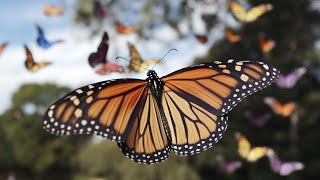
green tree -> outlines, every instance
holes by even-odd
[[[47,107],[54,101],[70,90],[65,87],[61,87],[51,84],[45,84],[41,85],[37,84],[27,84],[22,86],[14,94],[12,98],[12,106],[0,116],[0,136],[1,140],[0,151],[0,167],[6,167],[3,172],[15,171],[18,179],[58,179],[56,178],[70,179],[70,173],[73,171],[72,160],[77,153],[81,144],[87,141],[87,138],[83,137],[57,137],[46,132],[43,128],[42,116]]]

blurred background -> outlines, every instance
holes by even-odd
[[[41,0],[23,1],[1,1],[0,12],[1,31],[0,36],[0,81],[1,85],[0,118],[0,180],[27,179],[71,179],[75,180],[140,179],[206,179],[312,179],[320,178],[320,121],[319,105],[320,101],[320,40],[320,2],[316,0],[236,0],[232,1],[220,0],[102,0],[98,1],[86,0]],[[97,49],[104,31],[108,32],[110,40],[107,61],[127,67],[129,62],[115,58],[119,56],[130,59],[127,42],[134,44],[143,59],[162,58],[170,48],[176,48],[178,52],[172,52],[154,68],[160,76],[193,64],[215,60],[261,60],[277,67],[282,73],[281,80],[269,87],[247,98],[229,113],[229,127],[221,141],[214,147],[205,152],[188,157],[180,157],[173,154],[165,162],[154,165],[143,165],[135,163],[123,155],[115,143],[90,136],[55,137],[42,129],[42,116],[49,105],[73,89],[92,83],[109,79],[130,77],[146,79],[146,71],[141,72],[97,74],[88,62],[88,56]],[[265,146],[271,148],[282,161],[277,169],[273,169],[271,157],[264,156],[253,163],[238,155],[238,143],[234,136],[234,132],[241,132],[253,146]],[[33,72],[25,68],[26,53],[23,45],[28,45],[35,62],[48,61],[53,63]],[[41,27],[46,40],[51,42],[37,42],[38,35],[37,26]],[[289,162],[299,162],[299,167]]]

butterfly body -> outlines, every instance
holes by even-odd
[[[116,141],[122,152],[131,159],[139,163],[151,164],[161,162],[168,158],[170,151],[181,156],[192,155],[206,150],[218,142],[222,137],[227,128],[227,113],[245,97],[267,86],[273,82],[279,73],[276,69],[262,62],[229,60],[224,62],[217,61],[195,65],[178,70],[161,78],[153,70],[147,71],[147,79],[118,79],[100,82],[82,87],[71,92],[50,106],[44,116],[44,128],[49,132],[56,135],[84,134],[83,133],[98,135],[111,140]]]
[[[38,35],[36,41],[39,47],[46,49],[48,49],[54,45],[58,43],[60,43],[64,41],[62,40],[48,41],[45,36],[44,32],[41,27],[37,25],[36,27],[38,32]]]

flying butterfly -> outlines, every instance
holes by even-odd
[[[281,88],[288,89],[293,88],[301,77],[306,73],[306,69],[305,67],[302,67],[298,68],[286,75],[280,74],[279,78],[276,81],[276,85]]]
[[[229,173],[233,173],[234,172],[243,165],[242,164],[240,161],[226,161],[222,155],[218,155],[216,158],[217,161],[220,167],[220,168]]]
[[[32,54],[28,47],[25,44],[24,47],[26,54],[25,66],[28,70],[32,72],[36,72],[40,69],[50,64],[52,63],[50,62],[44,61],[39,63],[35,62],[33,58]]]
[[[60,6],[56,5],[47,5],[43,7],[43,13],[47,16],[59,16],[63,14],[64,12],[64,8]]]
[[[259,33],[259,44],[260,48],[263,53],[268,53],[274,48],[276,44],[274,40],[267,39],[265,34],[263,33]]]
[[[131,26],[126,26],[119,22],[120,21],[115,21],[115,24],[114,22],[117,32],[119,32],[121,34],[127,35],[133,33],[136,29],[135,27]]]
[[[252,112],[248,111],[247,110],[244,114],[244,115],[250,124],[257,127],[261,127],[265,126],[266,123],[270,120],[271,116],[270,114],[266,113],[267,114],[257,115],[253,115]]]
[[[171,149],[176,154],[182,156],[192,155],[207,150],[219,141],[227,128],[228,112],[247,96],[272,84],[279,74],[278,70],[263,62],[255,61],[239,61],[229,60],[224,62],[217,61],[199,64],[181,69],[163,77],[159,78],[154,70],[147,71],[147,80],[127,78],[104,81],[82,87],[72,91],[50,106],[43,117],[44,129],[55,135],[90,134],[98,135],[117,142],[123,153],[135,162],[149,164],[161,162],[167,159]]]
[[[240,41],[241,40],[241,36],[240,35],[235,33],[231,28],[227,27],[225,30],[225,34],[227,39],[230,43],[235,43]]]
[[[274,151],[275,150],[269,149],[267,155],[271,168],[275,173],[279,173],[282,176],[287,176],[291,174],[291,173],[295,171],[304,169],[304,164],[300,162],[282,162],[278,156]]]
[[[93,3],[93,12],[94,16],[101,20],[105,19],[108,15],[106,11],[104,10],[102,5],[100,1],[98,0],[94,0]]]
[[[242,22],[252,22],[254,21],[267,12],[273,9],[273,6],[270,4],[263,4],[250,8],[252,9],[247,9],[240,4],[235,2],[229,1],[228,3],[228,7],[232,13],[234,17],[238,20]]]
[[[134,45],[130,43],[128,43],[129,52],[130,52],[131,62],[129,66],[129,70],[137,72],[141,72],[145,70],[143,67],[147,67],[152,64],[155,64],[160,62],[160,60],[156,59],[144,60],[146,61],[142,60],[142,59],[140,55]]]
[[[271,109],[272,109],[274,113],[279,115],[283,117],[288,117],[292,115],[295,111],[297,107],[296,103],[292,102],[290,102],[283,104],[276,99],[272,97],[265,97],[264,100],[265,104],[269,105]]]
[[[234,134],[238,144],[238,152],[240,156],[241,157],[251,163],[255,162],[261,158],[267,155],[267,152],[268,148],[266,147],[251,147],[251,143],[240,133],[238,132]]]
[[[207,35],[195,34],[195,36],[198,42],[202,43],[200,44],[205,44],[208,40],[208,39]]]
[[[6,47],[7,47],[8,43],[9,42],[3,42],[5,43],[1,43],[0,46],[0,55],[1,55]]]
[[[54,45],[58,43],[60,43],[64,41],[60,39],[58,40],[52,41],[48,41],[45,36],[43,29],[38,25],[36,25],[38,36],[37,34],[37,38],[36,41],[39,47],[46,49],[48,49]]]
[[[98,51],[90,54],[88,60],[89,64],[93,69],[94,67],[95,72],[101,75],[104,75],[109,74],[113,72],[118,72],[123,73],[127,72],[124,68],[116,64],[107,61],[106,56],[108,51],[109,45],[109,38],[107,32],[104,32],[102,39],[98,47]]]

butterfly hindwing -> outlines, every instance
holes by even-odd
[[[68,94],[52,105],[50,107],[45,114],[44,119],[44,128],[49,132],[56,135],[83,134],[93,134],[117,141],[123,141],[127,138],[136,118],[136,114],[140,108],[137,104],[141,101],[141,97],[147,84],[146,81],[134,79],[121,79],[115,80],[101,82],[82,87]]]
[[[130,131],[129,138],[124,142],[118,143],[119,146],[124,154],[136,162],[149,164],[156,163],[163,161],[168,157],[170,151],[169,147],[170,143],[165,131],[163,122],[161,117],[159,108],[155,99],[152,95],[150,89],[145,90],[142,96],[142,103],[138,106],[142,107],[141,110],[136,117],[132,130]]]

